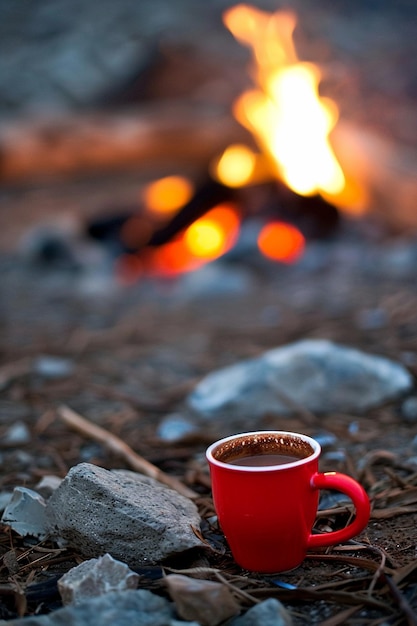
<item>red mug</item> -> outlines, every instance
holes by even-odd
[[[230,436],[213,443],[206,452],[211,474],[213,499],[219,522],[236,562],[247,570],[268,573],[291,570],[302,563],[308,550],[344,542],[358,534],[366,527],[370,516],[370,506],[368,497],[362,486],[349,476],[336,472],[318,473],[318,462],[321,451],[319,443],[306,435],[282,431],[257,431]],[[354,520],[344,528],[333,532],[311,534],[318,507],[319,488],[339,491],[349,496],[355,505],[356,513]]]

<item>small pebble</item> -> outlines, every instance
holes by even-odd
[[[50,497],[54,491],[58,488],[62,481],[60,477],[52,475],[47,475],[42,478],[36,486],[35,489],[38,493],[46,499]]]
[[[72,604],[77,605],[90,598],[101,596],[109,592],[116,591],[124,591],[128,589],[136,589],[138,585],[139,575],[134,572],[125,564],[113,558],[110,554],[106,553],[105,555],[99,558],[86,561],[71,569],[58,580],[58,589],[64,605]]]
[[[34,372],[45,378],[54,379],[64,378],[71,375],[74,370],[74,364],[71,360],[59,357],[45,355],[37,358],[34,364]]]
[[[401,408],[401,413],[405,421],[409,423],[413,423],[417,422],[417,396],[412,396],[403,401]]]
[[[161,422],[157,430],[157,434],[159,438],[165,441],[170,441],[172,442],[180,440],[185,436],[194,433],[198,430],[198,427],[189,420],[180,414],[175,413],[167,416]]]
[[[17,421],[7,429],[3,438],[2,443],[8,446],[25,445],[31,441],[31,435],[29,430],[26,424],[22,421]]]
[[[348,431],[351,435],[355,435],[356,434],[359,432],[359,425],[358,421],[353,421],[349,424]]]
[[[336,450],[332,451],[329,451],[324,453],[323,458],[327,460],[328,461],[337,463],[342,462],[344,462],[346,458],[346,452],[343,450]]]
[[[337,440],[337,438],[333,433],[327,432],[320,432],[322,433],[317,433],[314,435],[314,439],[319,443],[322,448],[330,447],[336,444]]]

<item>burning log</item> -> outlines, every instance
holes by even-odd
[[[55,119],[26,120],[0,125],[0,179],[7,183],[17,183],[66,176],[75,176],[139,168],[142,173],[156,166],[160,168],[184,165],[206,165],[211,158],[229,143],[241,138],[243,132],[224,111],[209,109],[196,111],[194,107],[185,104],[171,103],[164,107],[152,105],[152,108],[109,113],[99,112]]]
[[[163,244],[167,242],[179,232],[190,225],[198,218],[203,215],[215,206],[221,203],[234,200],[235,194],[231,189],[215,181],[208,179],[196,192],[189,202],[165,225],[154,232],[148,243],[153,246]]]

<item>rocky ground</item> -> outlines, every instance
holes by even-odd
[[[217,551],[203,557],[204,567],[220,567],[226,576],[240,576],[237,585],[253,597],[280,597],[296,622],[324,623],[331,615],[339,615],[340,623],[378,623],[382,617],[390,623],[407,623],[405,615],[415,607],[416,523],[416,397],[414,391],[369,410],[337,411],[314,416],[300,404],[290,418],[269,411],[261,418],[244,418],[237,424],[228,420],[227,412],[220,420],[202,422],[186,408],[185,398],[206,373],[300,339],[323,338],[386,357],[405,366],[413,376],[416,371],[416,298],[414,270],[417,247],[411,239],[375,241],[366,229],[348,227],[327,242],[311,244],[303,260],[295,266],[277,265],[248,256],[237,264],[223,261],[177,280],[144,281],[128,286],[119,284],[102,259],[93,268],[90,262],[77,270],[47,262],[37,264],[23,254],[2,255],[2,492],[23,485],[33,487],[43,475],[65,476],[69,469],[82,461],[108,468],[130,468],[129,463],[90,435],[76,432],[58,416],[62,404],[126,442],[140,455],[200,494],[200,512],[205,520],[213,515],[204,449],[213,440],[236,429],[273,428],[301,431],[320,438],[325,448],[321,468],[341,470],[358,478],[369,492],[375,509],[368,528],[355,544],[311,557],[297,571],[279,577],[298,590],[272,590],[269,579],[240,570],[225,550],[219,533],[203,522],[203,535],[215,543]],[[25,590],[27,584],[63,574],[78,559],[73,553],[56,558],[51,546],[48,565],[38,566],[33,547],[4,529],[3,553],[15,548],[19,565],[13,576],[3,568],[3,588],[15,583]],[[181,435],[181,424],[172,435],[172,414],[195,426],[193,433]],[[344,513],[338,509],[325,515],[329,527],[343,523]],[[393,592],[379,575],[388,571],[398,583]],[[11,617],[16,610],[12,597],[4,603],[3,617]],[[349,591],[349,620],[344,598],[334,591]],[[36,600],[27,604],[29,613],[40,607]],[[177,568],[191,567],[178,558]],[[57,605],[41,602],[44,611]],[[170,417],[171,431],[163,430]],[[144,578],[143,586],[153,588]]]
[[[260,600],[280,599],[294,624],[414,624],[417,607],[417,446],[416,442],[417,306],[416,278],[417,244],[415,231],[396,233],[377,217],[354,222],[344,220],[322,240],[309,240],[305,254],[295,266],[262,260],[254,248],[243,244],[225,259],[182,277],[158,280],[145,278],[125,284],[117,273],[113,249],[100,245],[87,236],[86,221],[133,205],[145,180],[140,167],[133,171],[111,175],[15,182],[1,187],[0,283],[0,490],[3,507],[15,486],[35,487],[44,475],[63,477],[76,465],[87,462],[105,469],[132,469],[132,458],[114,451],[90,429],[76,430],[62,418],[64,406],[129,445],[131,450],[196,494],[202,537],[210,545],[202,554],[179,555],[168,564],[189,577],[223,581],[244,613]],[[125,2],[111,3],[96,21],[92,3],[82,3],[67,16],[65,3],[18,3],[3,1],[0,44],[9,53],[0,55],[0,75],[7,88],[0,100],[3,125],[45,110],[74,115],[98,109],[120,115],[126,104],[151,107],[189,98],[197,114],[208,105],[224,112],[248,78],[241,71],[248,58],[222,30],[219,14],[228,3],[207,3],[196,12],[193,2],[164,3]],[[368,528],[355,542],[310,555],[299,569],[273,579],[242,570],[235,564],[215,521],[204,449],[223,434],[257,428],[273,428],[300,431],[318,438],[323,446],[321,469],[347,472],[364,484],[374,508]],[[298,43],[311,59],[327,65],[326,88],[336,95],[344,117],[416,149],[413,3],[331,3],[323,1],[308,7],[300,1],[291,4],[300,12],[302,27]],[[390,359],[408,371],[414,384],[407,391],[369,407],[320,412],[295,402],[289,415],[271,411],[238,420],[226,412],[216,420],[207,420],[190,410],[186,398],[206,374],[301,339],[324,339]],[[52,615],[61,605],[56,580],[88,557],[75,548],[60,548],[54,541],[25,539],[3,524],[0,573],[1,620],[43,613]],[[151,607],[172,598],[162,578],[162,561],[149,568],[136,567],[142,591],[152,591]],[[335,528],[347,523],[346,508],[327,498],[317,521],[317,528]],[[191,71],[198,57],[200,71]]]

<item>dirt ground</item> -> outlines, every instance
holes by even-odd
[[[415,241],[381,234],[377,225],[345,225],[329,239],[308,249],[304,260],[293,266],[256,261],[249,255],[237,262],[220,262],[213,280],[205,270],[185,279],[143,280],[124,286],[115,279],[111,261],[84,265],[77,271],[58,258],[40,261],[37,248],[21,247],[1,254],[1,454],[0,486],[6,492],[18,485],[34,486],[44,474],[64,476],[70,467],[84,460],[110,469],[129,466],[102,445],[70,429],[58,418],[57,407],[65,405],[124,440],[140,455],[201,493],[202,534],[212,547],[195,561],[178,561],[172,565],[181,569],[198,566],[219,568],[231,584],[248,595],[241,599],[243,608],[264,597],[279,597],[290,611],[296,624],[412,624],[417,606],[417,505],[416,416],[404,408],[403,399],[358,415],[337,414],[306,419],[302,406],[291,419],[269,414],[259,424],[241,423],[242,430],[265,427],[299,431],[316,436],[328,435],[320,468],[344,471],[361,481],[371,497],[373,512],[368,528],[356,541],[310,556],[298,570],[272,578],[243,571],[234,564],[218,528],[209,524],[213,511],[204,452],[207,445],[232,428],[228,424],[204,425],[197,434],[173,444],[157,438],[157,426],[167,414],[185,411],[184,398],[203,375],[220,367],[301,338],[326,338],[404,363],[414,375],[417,370],[417,297],[414,272]],[[4,563],[1,570],[2,618],[9,618],[18,613],[48,612],[60,605],[56,593],[56,578],[80,560],[79,554],[56,552],[51,544],[32,545],[4,528],[0,545]],[[346,523],[349,513],[345,506],[319,512],[317,527],[335,528]],[[39,360],[47,356],[65,358],[72,366],[65,376],[55,377],[43,373]],[[31,436],[22,444],[7,444],[6,432],[17,421],[26,423]],[[26,198],[28,211],[36,210],[33,192],[18,190],[9,199],[22,207]],[[165,593],[156,573],[143,572],[142,586]],[[234,284],[243,272],[247,280],[240,289],[222,288],[224,280]],[[52,200],[57,188],[42,190]],[[84,190],[72,190],[81,203]]]

